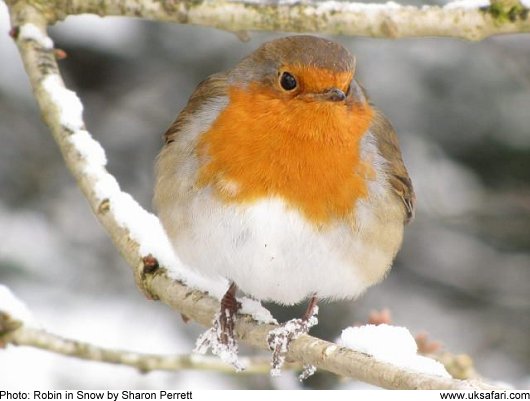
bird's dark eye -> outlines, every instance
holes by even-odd
[[[280,78],[280,84],[283,89],[287,91],[290,91],[296,88],[297,84],[297,82],[294,76],[288,72],[283,72]]]

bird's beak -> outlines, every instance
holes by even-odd
[[[337,88],[332,88],[327,90],[323,93],[324,99],[335,102],[342,101],[346,99],[346,97],[345,93],[341,90]]]
[[[322,92],[305,94],[304,93],[303,98],[310,100],[339,102],[346,100],[346,94],[341,89],[335,88],[330,88]]]
[[[318,101],[341,102],[351,98],[352,103],[363,105],[367,102],[367,100],[361,87],[354,78],[346,92],[336,87],[329,88],[321,92],[315,93],[302,93],[300,97],[309,101]]]

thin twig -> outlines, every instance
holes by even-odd
[[[11,327],[17,327],[16,329],[0,335],[0,343],[21,346],[28,346],[63,355],[86,360],[116,364],[133,367],[143,372],[148,372],[156,370],[174,371],[185,370],[194,370],[213,371],[231,374],[236,373],[232,366],[223,362],[219,358],[193,354],[177,355],[165,355],[133,352],[124,350],[114,349],[99,346],[86,342],[62,337],[39,328],[29,327],[20,322],[10,322]],[[270,367],[270,361],[268,357],[240,358],[246,369],[240,373],[247,375],[262,374],[268,374]],[[301,364],[292,363],[286,365],[284,369],[291,369],[302,370]],[[0,311],[0,327],[2,327],[1,317],[3,316]]]

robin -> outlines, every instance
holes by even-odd
[[[401,244],[404,226],[413,217],[415,200],[412,184],[403,161],[395,132],[388,120],[370,103],[364,90],[355,79],[355,59],[343,46],[325,39],[309,36],[292,36],[265,43],[229,71],[212,75],[199,84],[186,106],[164,135],[164,145],[157,160],[154,205],[179,259],[203,274],[226,278],[232,282],[222,301],[214,332],[219,344],[233,350],[236,345],[233,334],[235,318],[239,305],[235,298],[237,288],[256,299],[290,305],[310,298],[308,309],[302,318],[294,320],[295,333],[272,333],[269,339],[278,363],[278,354],[286,351],[288,344],[275,342],[280,337],[287,341],[307,330],[315,320],[318,299],[353,299],[386,275]]]

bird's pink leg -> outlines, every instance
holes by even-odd
[[[233,365],[238,370],[245,369],[238,359],[238,345],[234,335],[235,321],[236,315],[241,306],[235,297],[237,287],[235,283],[232,283],[222,299],[220,311],[214,319],[212,327],[200,336],[196,342],[195,352],[203,354],[210,349],[213,354],[218,356],[224,361]]]
[[[241,303],[236,300],[235,295],[237,288],[236,283],[231,283],[229,288],[221,300],[221,308],[219,317],[220,333],[219,341],[223,344],[227,345],[236,342],[234,335],[235,321],[236,314],[241,307]]]

